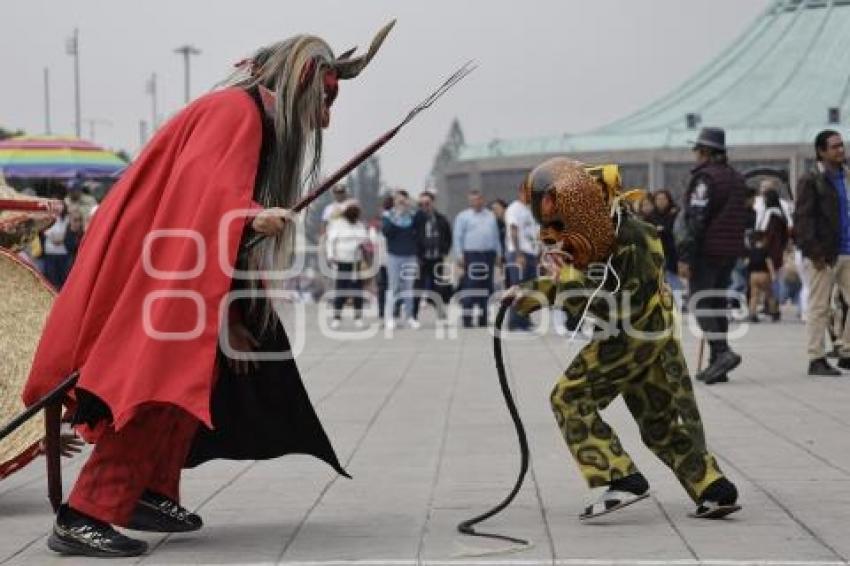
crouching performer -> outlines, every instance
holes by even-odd
[[[621,395],[638,425],[645,444],[671,469],[696,505],[695,518],[721,518],[740,509],[736,487],[723,475],[714,456],[707,450],[704,432],[678,333],[677,313],[672,294],[664,282],[663,250],[655,228],[632,217],[621,200],[619,174],[616,166],[588,167],[565,158],[554,158],[540,165],[530,173],[523,188],[541,229],[546,275],[511,289],[518,312],[526,316],[538,308],[554,306],[565,311],[568,326],[579,329],[588,313],[596,323],[592,337],[560,378],[551,395],[552,408],[564,438],[590,488],[606,488],[597,501],[585,508],[579,518],[589,519],[615,511],[649,496],[649,485],[599,412]]]
[[[82,435],[95,445],[69,496],[58,512],[48,546],[59,553],[106,557],[133,556],[146,552],[147,544],[116,531],[115,525],[141,531],[184,532],[202,528],[201,518],[179,504],[180,470],[214,458],[265,459],[292,453],[312,454],[345,475],[304,388],[269,292],[281,290],[282,279],[259,280],[258,274],[284,271],[293,249],[293,223],[285,221],[303,186],[314,183],[318,174],[323,128],[327,126],[340,79],[352,79],[366,66],[390,29],[388,25],[374,40],[366,56],[334,56],[326,41],[304,34],[263,48],[239,65],[227,86],[201,97],[164,125],[104,200],[84,237],[75,265],[47,320],[24,394],[24,402],[32,404],[74,371],[80,374],[67,404]],[[259,234],[269,236],[254,248],[245,244]]]

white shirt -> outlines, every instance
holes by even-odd
[[[359,262],[362,258],[361,245],[369,240],[369,236],[365,226],[359,221],[352,224],[344,218],[335,218],[329,222],[327,234],[327,255],[329,259],[340,262],[349,263]]]
[[[53,225],[45,231],[44,253],[51,255],[65,255],[68,253],[64,244],[64,240],[68,224],[67,217],[63,218],[57,218]],[[58,245],[55,241],[59,241]]]
[[[535,255],[538,253],[538,244],[539,226],[535,220],[529,206],[518,200],[514,200],[507,208],[505,212],[506,236],[506,250],[509,254],[515,252],[513,240],[511,234],[511,226],[516,226],[518,232],[517,239],[520,252]]]

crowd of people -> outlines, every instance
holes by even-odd
[[[41,232],[23,252],[27,257],[56,289],[61,289],[67,278],[76,256],[79,245],[89,221],[98,204],[97,200],[87,191],[85,179],[80,175],[67,182],[62,210],[49,228]],[[30,189],[24,189],[21,193],[34,196],[35,192]]]
[[[667,189],[646,190],[632,205],[634,216],[656,228],[663,246],[665,279],[682,310],[695,309],[700,326],[706,333],[710,353],[708,369],[697,377],[709,384],[727,381],[729,372],[740,363],[740,357],[730,349],[726,337],[730,320],[754,323],[781,320],[784,306],[786,314],[810,324],[810,373],[835,375],[838,370],[828,365],[821,335],[832,337],[834,355],[840,355],[844,331],[842,309],[831,308],[834,302],[842,303],[846,277],[841,253],[821,243],[834,235],[822,233],[832,227],[841,237],[838,250],[850,249],[850,239],[839,220],[847,199],[838,197],[828,206],[810,201],[820,196],[818,183],[828,182],[843,190],[837,173],[828,179],[816,171],[805,174],[796,187],[802,195],[795,209],[792,199],[783,197],[781,179],[762,175],[753,187],[728,162],[723,129],[705,128],[694,148],[697,162],[683,197],[679,200]],[[420,193],[416,208],[406,190],[396,190],[386,195],[372,222],[365,221],[360,206],[341,186],[336,189],[336,200],[324,209],[326,251],[336,281],[333,328],[339,328],[349,293],[368,290],[376,297],[379,318],[388,329],[401,325],[415,329],[420,327],[420,304],[433,303],[438,321],[446,321],[446,307],[453,296],[461,308],[462,327],[488,326],[492,294],[535,277],[542,252],[538,228],[522,190],[510,204],[499,198],[488,202],[480,189],[468,190],[468,206],[450,222],[437,208],[437,192],[431,188]],[[825,137],[840,140],[840,134],[827,131],[816,140],[817,167],[829,171]],[[529,330],[529,319],[512,312],[508,327],[514,330]],[[361,297],[351,299],[356,327],[363,327]],[[850,346],[838,364],[850,370]],[[845,156],[835,153],[836,171]]]

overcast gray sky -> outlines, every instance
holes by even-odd
[[[193,59],[192,94],[200,95],[228,73],[233,64],[259,46],[303,31],[321,35],[338,53],[354,45],[365,46],[379,27],[393,17],[399,21],[379,55],[357,80],[344,82],[326,138],[325,171],[333,169],[391,125],[461,63],[475,58],[481,67],[421,117],[379,154],[387,183],[420,190],[453,117],[459,117],[468,142],[586,131],[636,110],[682,82],[727,45],[769,4],[769,0],[428,0],[291,0],[4,0],[0,30],[0,125],[40,134],[44,129],[42,86],[43,67],[50,68],[53,133],[73,133],[73,64],[64,44],[76,25],[80,31],[83,118],[109,121],[96,125],[96,141],[110,147],[138,151],[140,119],[150,119],[150,99],[144,88],[149,74],[159,74],[159,110],[165,117],[179,110],[183,101],[182,60],[172,49],[189,42],[203,51]]]

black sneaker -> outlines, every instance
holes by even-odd
[[[717,358],[717,354],[712,353],[709,358],[707,366],[697,373],[694,377],[697,381],[705,382],[706,373],[709,369],[715,362]]]
[[[721,477],[708,486],[701,496],[696,510],[691,516],[695,518],[714,519],[719,519],[740,510],[741,506],[737,504],[738,494],[736,486],[725,477]]]
[[[47,541],[48,548],[61,554],[70,555],[106,558],[139,556],[147,551],[148,545],[143,541],[130,538],[118,532],[109,524],[84,515],[63,504],[60,508],[54,524],[53,531]]]
[[[837,369],[833,367],[827,362],[826,358],[816,358],[818,359],[811,360],[809,365],[808,372],[808,376],[840,376],[841,372]]]
[[[850,370],[850,357],[840,357],[838,362],[837,364],[838,368],[843,369]]]
[[[626,507],[649,497],[649,485],[646,479],[639,471],[623,478],[612,481],[606,491],[602,493],[595,503],[587,506],[579,516],[582,521],[599,517]]]
[[[162,495],[149,491],[145,491],[136,506],[127,528],[140,531],[163,532],[168,533],[197,531],[204,525],[200,516],[189,511],[174,501]]]
[[[741,356],[730,350],[727,350],[717,355],[716,359],[704,370],[701,381],[710,384],[718,383],[728,381],[727,373],[739,366],[742,360]]]
[[[703,382],[707,385],[711,385],[719,383],[725,383],[729,382],[728,374],[724,373],[710,379],[704,379]]]

